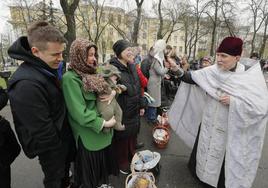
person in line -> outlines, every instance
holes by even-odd
[[[179,91],[169,113],[169,120],[172,127],[181,138],[185,141],[188,146],[193,147],[192,153],[188,164],[193,176],[197,178],[203,183],[205,187],[232,188],[250,188],[255,178],[262,150],[265,134],[265,130],[268,119],[268,93],[263,74],[262,75],[258,61],[241,58],[243,42],[240,38],[234,37],[226,37],[219,46],[216,53],[217,57],[216,64],[196,71],[186,72],[177,68],[174,62],[170,62],[173,70],[177,70],[177,74],[181,77],[182,81],[192,84],[197,84],[199,87],[194,88],[185,84],[181,86]],[[202,89],[203,93],[197,92],[192,95],[192,91],[197,91],[198,88]],[[187,115],[191,111],[191,116]]]
[[[93,188],[104,186],[108,183],[110,174],[118,175],[118,170],[114,155],[114,151],[111,146],[113,134],[113,129],[110,131],[102,131],[106,128],[111,128],[116,124],[115,116],[106,122],[97,110],[96,102],[97,98],[97,94],[90,90],[89,83],[93,78],[97,88],[101,90],[109,87],[102,77],[97,76],[96,73],[98,62],[97,60],[98,54],[96,45],[85,39],[77,39],[71,44],[70,51],[70,61],[69,70],[63,75],[63,92],[68,112],[68,117],[76,143],[77,149],[77,154],[74,167],[75,167],[74,178],[74,187]],[[115,91],[111,91],[111,94],[103,96],[103,100],[111,101],[115,95]]]
[[[157,122],[157,108],[161,106],[161,89],[163,77],[165,76],[169,69],[168,64],[164,64],[165,60],[164,59],[164,53],[166,49],[166,44],[165,40],[161,39],[156,41],[153,48],[154,50],[154,58],[150,67],[149,74],[149,78],[147,88],[147,93],[153,97],[155,101],[154,102],[149,104],[146,112],[147,118],[148,123],[152,124],[156,124]]]
[[[259,54],[257,52],[253,52],[250,57],[251,59],[258,60],[260,59]]]
[[[23,36],[17,39],[8,50],[8,53],[11,58],[24,61],[18,68],[9,80],[9,86],[8,91],[11,109],[14,121],[16,132],[23,150],[27,157],[32,158],[38,157],[44,176],[44,184],[45,188],[57,188],[69,186],[68,178],[70,162],[74,156],[74,144],[71,131],[66,116],[66,109],[57,73],[58,66],[63,59],[62,54],[64,50],[66,41],[61,32],[45,21],[40,21],[32,24],[29,28],[27,37]]]
[[[154,52],[153,47],[150,47],[149,51],[146,57],[142,60],[141,65],[140,67],[141,71],[146,78],[149,79],[149,75],[150,77],[149,73],[150,67],[154,58]],[[145,88],[145,91],[147,91],[147,88]]]
[[[141,90],[142,102],[142,106],[144,106],[144,108],[146,108],[148,104],[147,100],[144,95],[145,90],[146,86],[147,88],[148,80],[143,74],[140,67],[141,65],[141,63],[136,63],[134,54],[132,57],[133,60],[129,63],[134,63],[136,68],[137,72],[140,82]],[[144,143],[143,142],[139,142],[136,138],[136,145],[135,149],[140,149],[144,147]],[[145,112],[145,109],[142,110],[140,111],[140,115],[143,116]],[[135,53],[134,49],[133,52],[134,53]]]
[[[118,68],[121,73],[121,78],[118,83],[126,86],[127,90],[123,92],[118,96],[117,100],[123,112],[123,117],[122,124],[124,124],[126,129],[123,131],[115,131],[114,140],[114,144],[116,152],[117,160],[121,174],[126,174],[130,173],[130,164],[131,160],[135,153],[135,149],[137,141],[137,135],[139,130],[140,124],[140,112],[144,111],[142,104],[141,88],[140,84],[140,80],[135,66],[132,62],[133,58],[133,54],[132,50],[131,45],[128,41],[122,39],[115,42],[113,46],[113,50],[116,55],[116,57],[110,60],[110,64]]]
[[[9,121],[7,121],[4,117],[0,116],[0,154],[1,152],[0,159],[0,187],[3,188],[11,188],[11,171],[10,166],[15,159],[19,154],[21,150],[15,135],[12,129],[11,128]],[[0,88],[0,110],[2,110],[6,105],[8,101],[8,96],[6,92],[3,88]]]

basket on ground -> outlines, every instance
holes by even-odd
[[[170,134],[168,128],[164,127],[166,126],[158,125],[153,128],[153,141],[156,146],[157,147],[161,149],[166,148],[166,147],[168,143],[170,138]]]
[[[133,172],[133,173],[128,175],[125,181],[125,188],[157,188],[155,184],[155,179],[152,173],[148,172]]]
[[[159,163],[161,156],[158,152],[153,152],[149,150],[145,150],[135,153],[135,154],[132,159],[131,164],[131,171],[132,173],[126,178],[125,187],[128,188],[156,188],[155,181],[155,175],[154,177],[155,168],[159,168]]]
[[[132,161],[130,167],[132,172],[151,172],[156,178],[160,173],[160,168],[161,170],[160,161],[161,157],[160,153],[156,152],[153,152],[149,150],[144,150],[136,153],[135,154],[132,159]]]

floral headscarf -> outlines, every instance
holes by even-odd
[[[92,47],[94,47],[96,51],[96,55],[97,53],[97,46],[91,42],[85,39],[76,39],[72,44],[70,48],[70,62],[69,69],[71,69],[75,71],[81,78],[83,82],[83,87],[85,91],[90,92],[104,93],[108,93],[109,86],[106,82],[101,76],[96,74],[97,64],[87,64],[88,52],[88,50]]]

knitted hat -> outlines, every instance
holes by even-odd
[[[224,53],[234,56],[241,56],[242,52],[243,41],[239,38],[235,37],[227,37],[223,39],[217,50],[218,53]]]
[[[127,48],[132,46],[131,45],[130,42],[129,42],[125,40],[121,39],[114,43],[113,48],[113,50],[117,57]]]
[[[111,75],[116,75],[119,79],[121,78],[120,74],[121,74],[119,70],[117,69],[118,68],[110,64],[106,64],[108,65],[100,66],[99,73],[103,78],[107,78],[113,76]]]

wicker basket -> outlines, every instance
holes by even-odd
[[[128,175],[125,181],[125,188],[144,188],[142,187],[149,188],[157,188],[155,184],[155,179],[153,174],[149,172],[132,172],[132,173]],[[148,185],[138,185],[138,182],[140,178],[145,179],[146,179],[148,183],[146,184]]]
[[[162,125],[157,125],[159,126],[155,126],[153,129],[153,132],[152,133],[153,135],[156,130],[157,129],[161,129],[165,131],[166,131],[167,134],[166,135],[164,138],[164,140],[160,140],[154,137],[153,136],[153,141],[157,148],[163,149],[166,148],[167,145],[169,141],[170,137],[169,129],[166,127]]]

